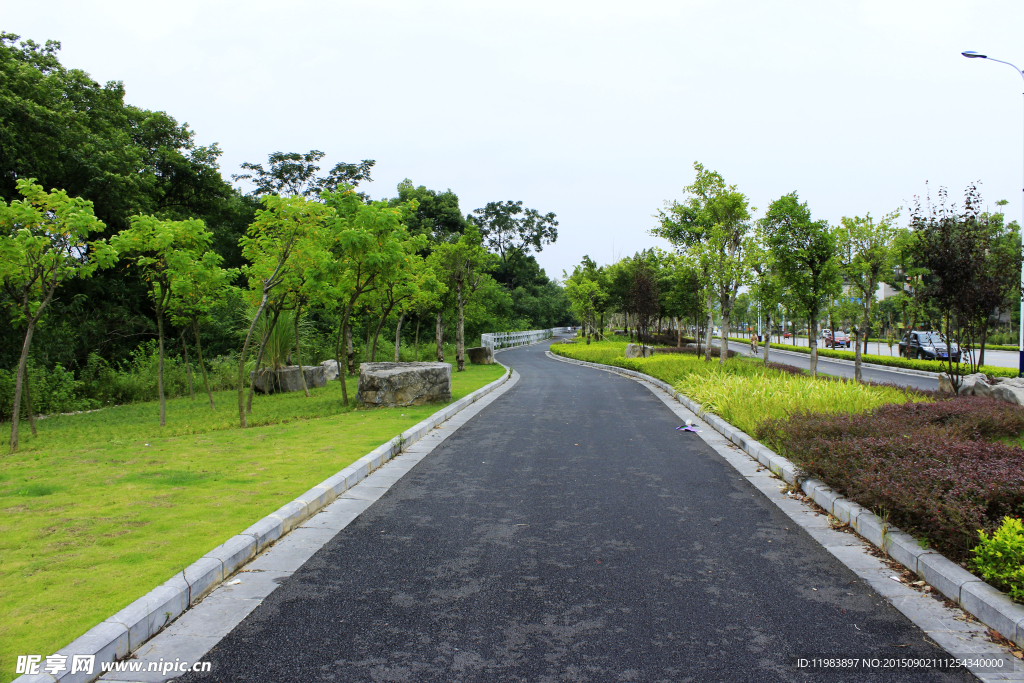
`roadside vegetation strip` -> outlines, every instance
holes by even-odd
[[[271,424],[246,430],[221,425],[222,412],[230,414],[230,392],[214,397],[226,407],[211,414],[208,405],[189,420],[170,420],[162,430],[156,423],[154,405],[141,404],[41,421],[39,438],[25,439],[25,450],[0,460],[0,586],[0,658],[4,680],[12,679],[17,654],[53,652],[187,567],[209,551],[385,442],[436,413],[437,405],[379,409],[343,409],[338,387],[331,383],[306,399],[299,393],[257,398],[253,415]],[[452,394],[456,402],[507,373],[501,365],[467,365],[465,373],[452,373]],[[168,415],[190,415],[189,399],[168,400]],[[136,410],[148,420],[137,425]]]
[[[862,362],[898,368],[923,371],[940,374],[944,371],[945,362],[908,359],[897,356],[890,356],[871,354],[862,354]],[[997,377],[1017,377],[1019,371],[1015,368],[986,365],[979,367],[978,372]],[[818,353],[819,357],[831,358],[850,361],[855,361],[855,351],[839,351],[818,347]],[[770,348],[782,351],[790,351],[809,355],[810,351],[808,347],[795,346],[787,344],[781,344],[773,342]],[[749,339],[730,338],[730,342],[749,343]],[[965,364],[961,364],[965,374],[969,374],[969,368]]]
[[[648,358],[627,359],[623,357],[624,342],[595,342],[590,345],[552,345],[551,352],[575,359],[612,365],[638,371],[664,381],[702,404],[704,409],[718,414],[747,431],[753,432],[759,421],[772,417],[779,418],[805,411],[858,412],[889,403],[930,400],[915,390],[884,386],[873,386],[840,379],[816,379],[808,375],[796,375],[772,368],[765,368],[759,360],[739,357],[729,358],[722,367],[716,360],[709,363],[697,356],[678,354],[657,354]]]
[[[1024,607],[944,555],[929,547],[929,539],[920,540],[892,525],[889,511],[881,510],[881,517],[847,497],[821,480],[808,476],[797,464],[778,454],[719,416],[705,411],[702,406],[657,377],[623,367],[622,372],[662,388],[774,474],[796,488],[844,525],[848,525],[861,536],[883,551],[886,555],[914,572],[943,595],[956,603],[984,624],[1019,646],[1024,647]],[[979,553],[979,560],[990,568],[1007,569],[1005,557],[992,558],[1009,547],[1020,552],[1024,543],[1017,532],[1024,532],[1021,525],[1003,524],[993,537],[981,536],[983,553]],[[890,405],[889,409],[928,410],[939,415],[944,407],[965,401],[964,397],[943,402]],[[602,369],[616,370],[615,366],[573,358],[554,345],[552,357],[565,356],[567,361]],[[1013,429],[1017,416],[1003,421],[1000,427],[990,433]],[[846,449],[852,444],[832,443],[823,446],[821,453],[838,448]],[[863,415],[834,415],[821,417],[844,418],[856,424]],[[899,486],[903,480],[897,478],[886,483],[891,487]],[[927,479],[931,473],[919,469],[916,476]],[[1016,406],[999,406],[999,410],[1020,411]],[[970,397],[968,401],[994,404],[984,399]],[[875,476],[886,477],[892,473],[873,472]],[[960,426],[969,428],[971,420]],[[1022,578],[1017,566],[1016,577]]]

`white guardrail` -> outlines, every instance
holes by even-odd
[[[481,344],[494,351],[504,348],[527,345],[550,338],[554,335],[568,332],[571,328],[562,327],[549,329],[502,333],[486,333],[481,335]]]

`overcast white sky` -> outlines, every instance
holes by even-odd
[[[1024,2],[983,0],[713,1],[452,1],[225,2],[185,0],[159,3],[110,1],[29,3],[0,0],[0,28],[35,40],[60,39],[64,65],[86,70],[98,81],[123,80],[130,104],[168,112],[193,127],[201,144],[220,142],[226,179],[245,161],[265,161],[269,152],[324,150],[326,169],[338,161],[376,160],[375,181],[365,188],[375,198],[393,196],[401,179],[459,194],[464,213],[494,200],[523,200],[525,205],[559,215],[559,240],[539,254],[540,264],[555,278],[587,254],[600,262],[665,242],[649,235],[653,213],[692,181],[694,160],[723,174],[763,210],[776,197],[796,189],[815,215],[835,222],[845,215],[882,214],[905,206],[931,182],[959,198],[967,182],[980,179],[985,200],[1009,199],[1008,215],[1020,217],[1023,155],[1024,81],[1007,66],[959,56],[962,50],[976,50],[1024,66]]]

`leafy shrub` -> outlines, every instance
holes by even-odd
[[[799,413],[785,419],[769,419],[760,424],[754,435],[809,473],[861,505],[888,512],[893,523],[926,538],[935,547],[960,561],[967,559],[979,530],[993,531],[1002,517],[1024,513],[1024,449],[995,440],[1019,436],[1024,430],[1024,409],[998,401],[976,397],[962,397],[948,402],[889,404],[861,414]]]
[[[1024,602],[1024,525],[1019,518],[1008,516],[1003,519],[1002,524],[990,536],[984,531],[979,531],[980,543],[972,552],[974,557],[970,563],[983,579],[1008,592],[1010,597],[1019,602]]]
[[[38,415],[73,412],[95,408],[98,404],[83,395],[82,387],[83,383],[75,380],[73,373],[56,364],[53,369],[49,370],[30,361],[28,369],[29,385],[34,413]],[[12,419],[16,373],[12,371],[0,370],[0,422]],[[21,415],[27,418],[28,402],[28,395],[23,391],[22,396]]]
[[[983,530],[977,532],[981,542],[972,552],[974,556],[970,563],[985,581],[1008,592],[1011,598],[1024,603],[1024,524],[1016,517],[1004,517],[999,527],[992,532],[992,536],[988,536]]]

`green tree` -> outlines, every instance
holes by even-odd
[[[79,198],[72,198],[62,191],[45,192],[32,178],[17,181],[17,188],[24,198],[7,203],[0,199],[0,282],[13,304],[15,320],[24,325],[25,330],[15,383],[10,446],[12,454],[17,448],[20,405],[30,347],[35,329],[58,287],[73,278],[90,278],[98,268],[106,268],[116,263],[116,252],[100,239],[89,240],[90,235],[104,230],[103,223],[94,216],[91,203]]]
[[[416,202],[416,208],[406,217],[405,222],[408,231],[412,236],[424,235],[428,240],[424,255],[428,254],[433,244],[451,241],[462,234],[468,224],[460,209],[458,196],[449,189],[441,193],[422,186],[414,186],[412,180],[406,179],[397,185],[398,196],[388,201],[390,206],[396,207]]]
[[[238,378],[238,403],[240,427],[247,428],[245,397],[244,369],[249,346],[253,332],[276,290],[289,276],[289,260],[298,243],[309,235],[325,230],[325,224],[334,212],[329,206],[311,201],[300,195],[285,197],[269,194],[261,199],[265,208],[257,212],[256,218],[241,241],[243,254],[252,264],[244,269],[252,293],[259,301],[245,337],[239,359]],[[257,371],[262,359],[263,347],[276,322],[276,316],[263,336],[256,364]],[[279,313],[281,304],[275,304]]]
[[[456,344],[457,371],[465,370],[465,308],[487,276],[487,272],[496,266],[497,257],[487,252],[482,245],[482,235],[474,225],[468,229],[456,243],[439,243],[431,254],[429,262],[435,272],[439,274],[448,289],[454,296],[457,313]]]
[[[104,238],[129,227],[132,215],[151,214],[167,219],[202,218],[215,236],[213,246],[235,267],[241,257],[236,242],[254,215],[253,203],[239,195],[219,174],[220,147],[196,144],[195,133],[166,113],[147,110],[125,102],[125,86],[116,80],[101,85],[83,71],[62,65],[59,59],[60,42],[48,41],[44,46],[9,33],[0,33],[0,198],[10,202],[18,198],[17,179],[34,177],[43,188],[58,188],[92,202],[95,216],[105,225]],[[112,268],[98,272],[73,288],[59,288],[49,305],[48,324],[37,329],[32,348],[68,367],[82,366],[93,351],[113,361],[128,357],[140,337],[156,332],[146,288],[130,269]],[[0,325],[0,364],[15,365],[21,339],[10,326]],[[230,334],[224,332],[219,343],[234,343]]]
[[[766,366],[769,361],[773,317],[782,302],[784,290],[777,263],[771,250],[766,246],[762,228],[758,226],[756,239],[750,244],[749,257],[752,272],[751,297],[760,310],[764,319],[766,332],[763,350],[763,362]]]
[[[515,277],[515,265],[532,251],[541,252],[544,246],[557,240],[557,222],[555,213],[542,214],[534,208],[523,208],[522,201],[488,202],[485,207],[476,209],[467,219],[477,227],[486,248],[499,256],[501,262],[497,269],[500,282],[510,289],[514,289],[517,283]]]
[[[722,314],[722,347],[726,348],[732,309],[737,291],[749,278],[749,267],[745,258],[750,213],[747,198],[732,185],[727,185],[720,174],[705,169],[699,162],[694,162],[696,177],[694,183],[683,189],[687,196],[682,203],[674,201],[658,212],[659,226],[652,230],[652,234],[666,238],[679,252],[689,252],[695,262],[699,264],[703,278],[708,285],[706,306],[710,316],[714,308],[712,297],[716,298]],[[705,359],[710,361],[710,348],[713,320],[708,319]],[[719,362],[724,363],[728,354],[721,353]]]
[[[843,275],[860,302],[863,315],[861,325],[853,327],[855,347],[855,377],[857,381],[862,381],[861,364],[862,347],[866,353],[867,341],[870,336],[872,307],[879,284],[889,278],[893,267],[894,249],[900,231],[895,222],[899,215],[898,210],[883,217],[877,224],[869,213],[864,217],[842,218],[837,240],[840,250]]]
[[[607,288],[608,280],[605,274],[589,256],[585,255],[581,263],[574,268],[573,274],[565,278],[565,291],[575,317],[582,323],[588,345],[595,330],[603,335],[603,323],[599,322],[598,317],[607,307],[609,299]]]
[[[345,187],[334,192],[324,192],[322,196],[327,205],[335,210],[335,215],[329,226],[333,260],[329,283],[330,298],[342,313],[336,346],[336,357],[344,404],[348,404],[347,388],[344,380],[346,373],[341,366],[342,343],[345,347],[347,372],[355,372],[355,360],[350,319],[360,299],[378,288],[384,280],[407,264],[409,257],[426,246],[425,236],[410,237],[403,222],[406,216],[415,211],[415,201],[390,207],[387,202],[365,203],[351,188]]]
[[[163,378],[164,364],[164,320],[171,299],[173,283],[192,267],[194,261],[189,257],[199,255],[208,250],[212,236],[200,219],[194,219],[182,221],[164,220],[148,215],[140,215],[132,218],[131,227],[119,233],[111,239],[111,245],[122,257],[135,265],[147,285],[154,308],[158,332],[159,347],[158,374],[159,418],[161,428],[165,425],[166,407]]]
[[[809,321],[809,340],[812,375],[816,375],[817,355],[817,319],[828,297],[838,292],[841,282],[836,237],[825,220],[813,221],[806,202],[800,204],[796,191],[780,198],[772,203],[762,221],[765,239],[779,268],[782,281]]]
[[[335,165],[325,177],[316,175],[320,168],[317,164],[325,154],[318,150],[312,150],[306,154],[276,152],[269,155],[267,169],[261,164],[246,162],[241,164],[241,168],[250,172],[243,174],[233,174],[231,179],[248,181],[255,185],[252,195],[260,197],[270,194],[285,196],[301,196],[315,199],[324,191],[334,191],[345,185],[356,187],[361,181],[372,182],[371,173],[375,160],[363,160],[360,164],[340,163]]]
[[[211,310],[222,300],[232,281],[238,274],[237,269],[226,269],[222,267],[223,257],[215,251],[207,250],[200,254],[183,251],[181,260],[177,263],[179,267],[177,276],[171,279],[169,309],[174,323],[192,330],[195,339],[199,363],[211,410],[216,409],[203,356],[200,331],[200,324],[210,321]]]

